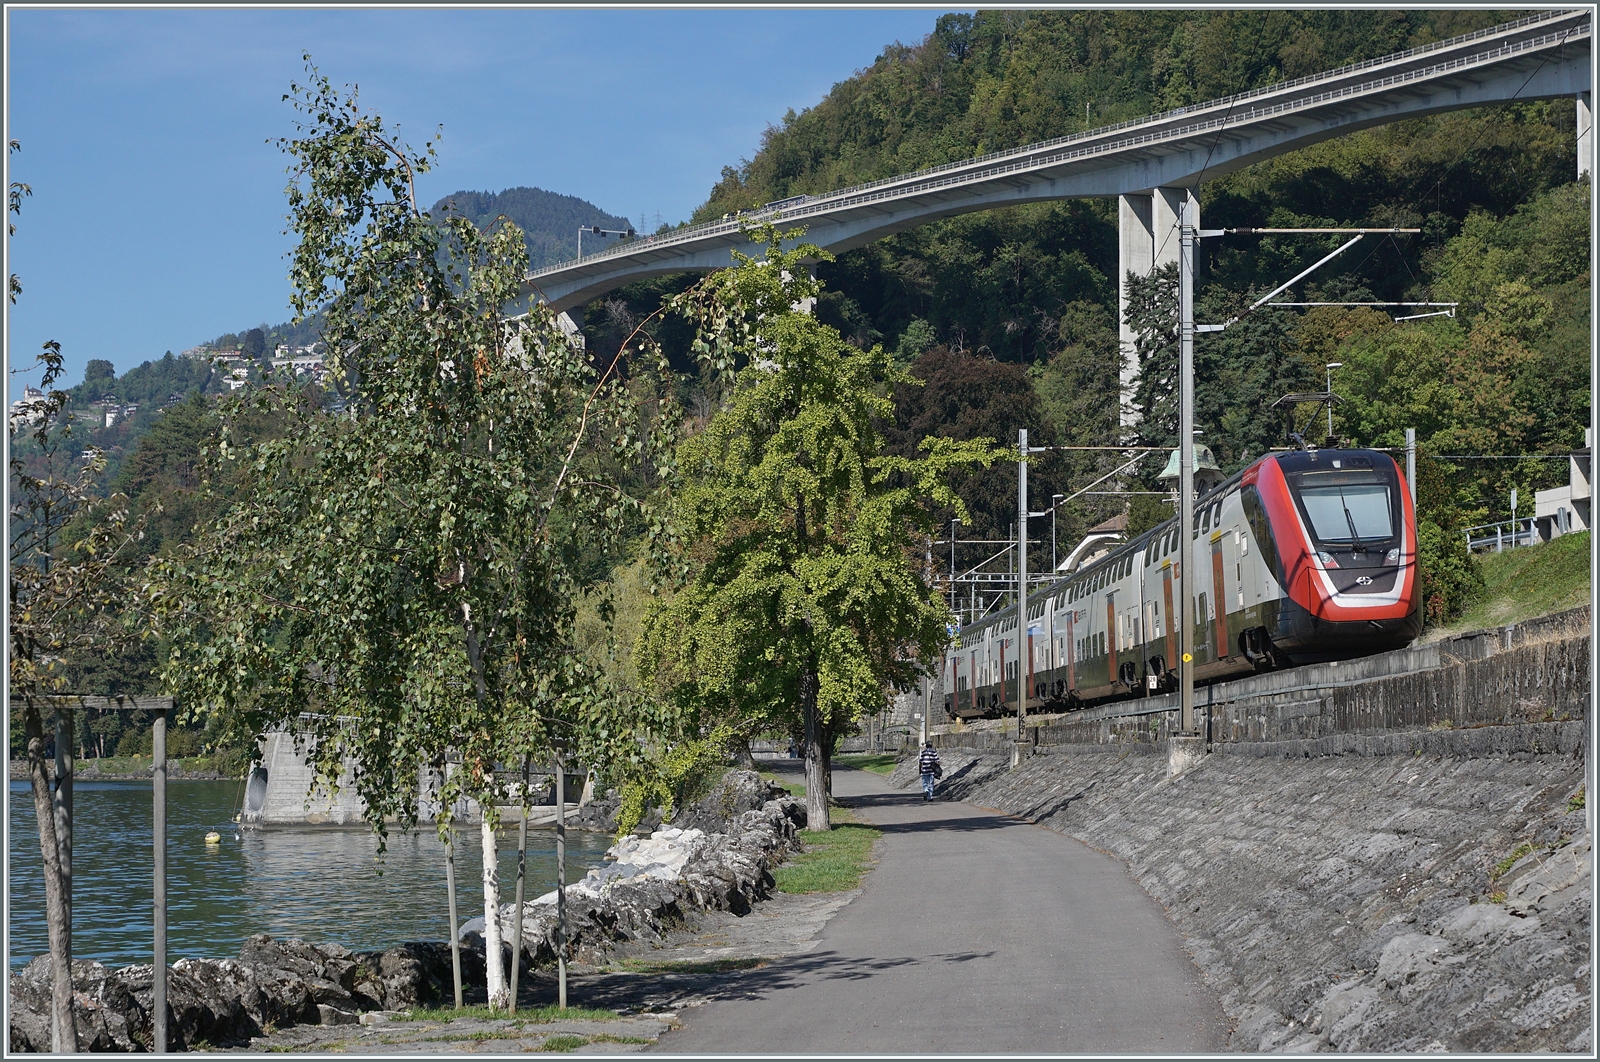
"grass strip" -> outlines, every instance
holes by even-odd
[[[785,790],[792,796],[799,798],[804,798],[806,794],[806,787],[801,783],[790,782],[770,772],[758,772],[762,778],[777,785]]]
[[[778,891],[797,894],[840,892],[856,888],[871,862],[871,847],[882,832],[867,824],[855,821],[845,809],[834,807],[832,829],[826,833],[803,831],[800,836],[805,850],[773,870]]]
[[[588,1038],[583,1036],[566,1034],[559,1034],[548,1038],[536,1050],[543,1052],[568,1052],[584,1046],[589,1042]]]
[[[870,753],[868,754],[851,754],[836,756],[832,762],[840,766],[861,769],[883,775],[892,774],[900,758],[895,753]]]

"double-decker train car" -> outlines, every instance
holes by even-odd
[[[1421,632],[1415,513],[1400,469],[1389,455],[1365,449],[1316,449],[1269,454],[1206,493],[1195,505],[1194,576],[1186,581],[1193,599],[1195,680],[1208,683],[1250,671],[1371,654],[1405,646]],[[962,628],[944,663],[945,709],[953,716],[969,718],[1016,711],[1019,682],[1026,691],[1029,710],[1058,711],[1088,702],[1175,689],[1179,654],[1174,595],[1179,552],[1177,520],[1172,519],[1028,596],[1023,624],[1014,605]]]

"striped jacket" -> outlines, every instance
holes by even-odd
[[[924,774],[933,773],[940,763],[939,757],[935,749],[925,747],[921,752],[919,758],[919,772]]]

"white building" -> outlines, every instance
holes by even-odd
[[[35,424],[43,417],[43,411],[38,407],[45,399],[45,394],[41,389],[26,385],[24,392],[24,397],[11,403],[9,418],[10,430],[14,432],[24,423]]]
[[[1585,429],[1584,447],[1569,454],[1569,483],[1565,486],[1535,492],[1535,527],[1541,541],[1549,541],[1563,534],[1588,530],[1591,526],[1591,511],[1590,465],[1592,442],[1592,429]]]

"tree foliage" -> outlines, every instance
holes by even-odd
[[[829,760],[837,740],[859,717],[879,710],[889,689],[907,687],[942,650],[948,610],[931,588],[914,543],[932,530],[932,507],[964,508],[945,480],[953,471],[993,460],[989,440],[924,439],[915,458],[887,453],[878,425],[894,416],[886,387],[910,382],[880,346],[863,351],[844,341],[838,331],[795,307],[819,292],[803,261],[826,256],[813,245],[782,251],[780,234],[768,227],[764,262],[740,255],[736,267],[713,276],[678,306],[696,317],[707,359],[725,369],[746,358],[725,406],[680,450],[684,483],[674,501],[675,519],[686,541],[687,582],[647,617],[639,661],[680,711],[691,736],[715,720],[738,719],[751,728],[776,725],[805,734],[810,829],[828,829]]]

